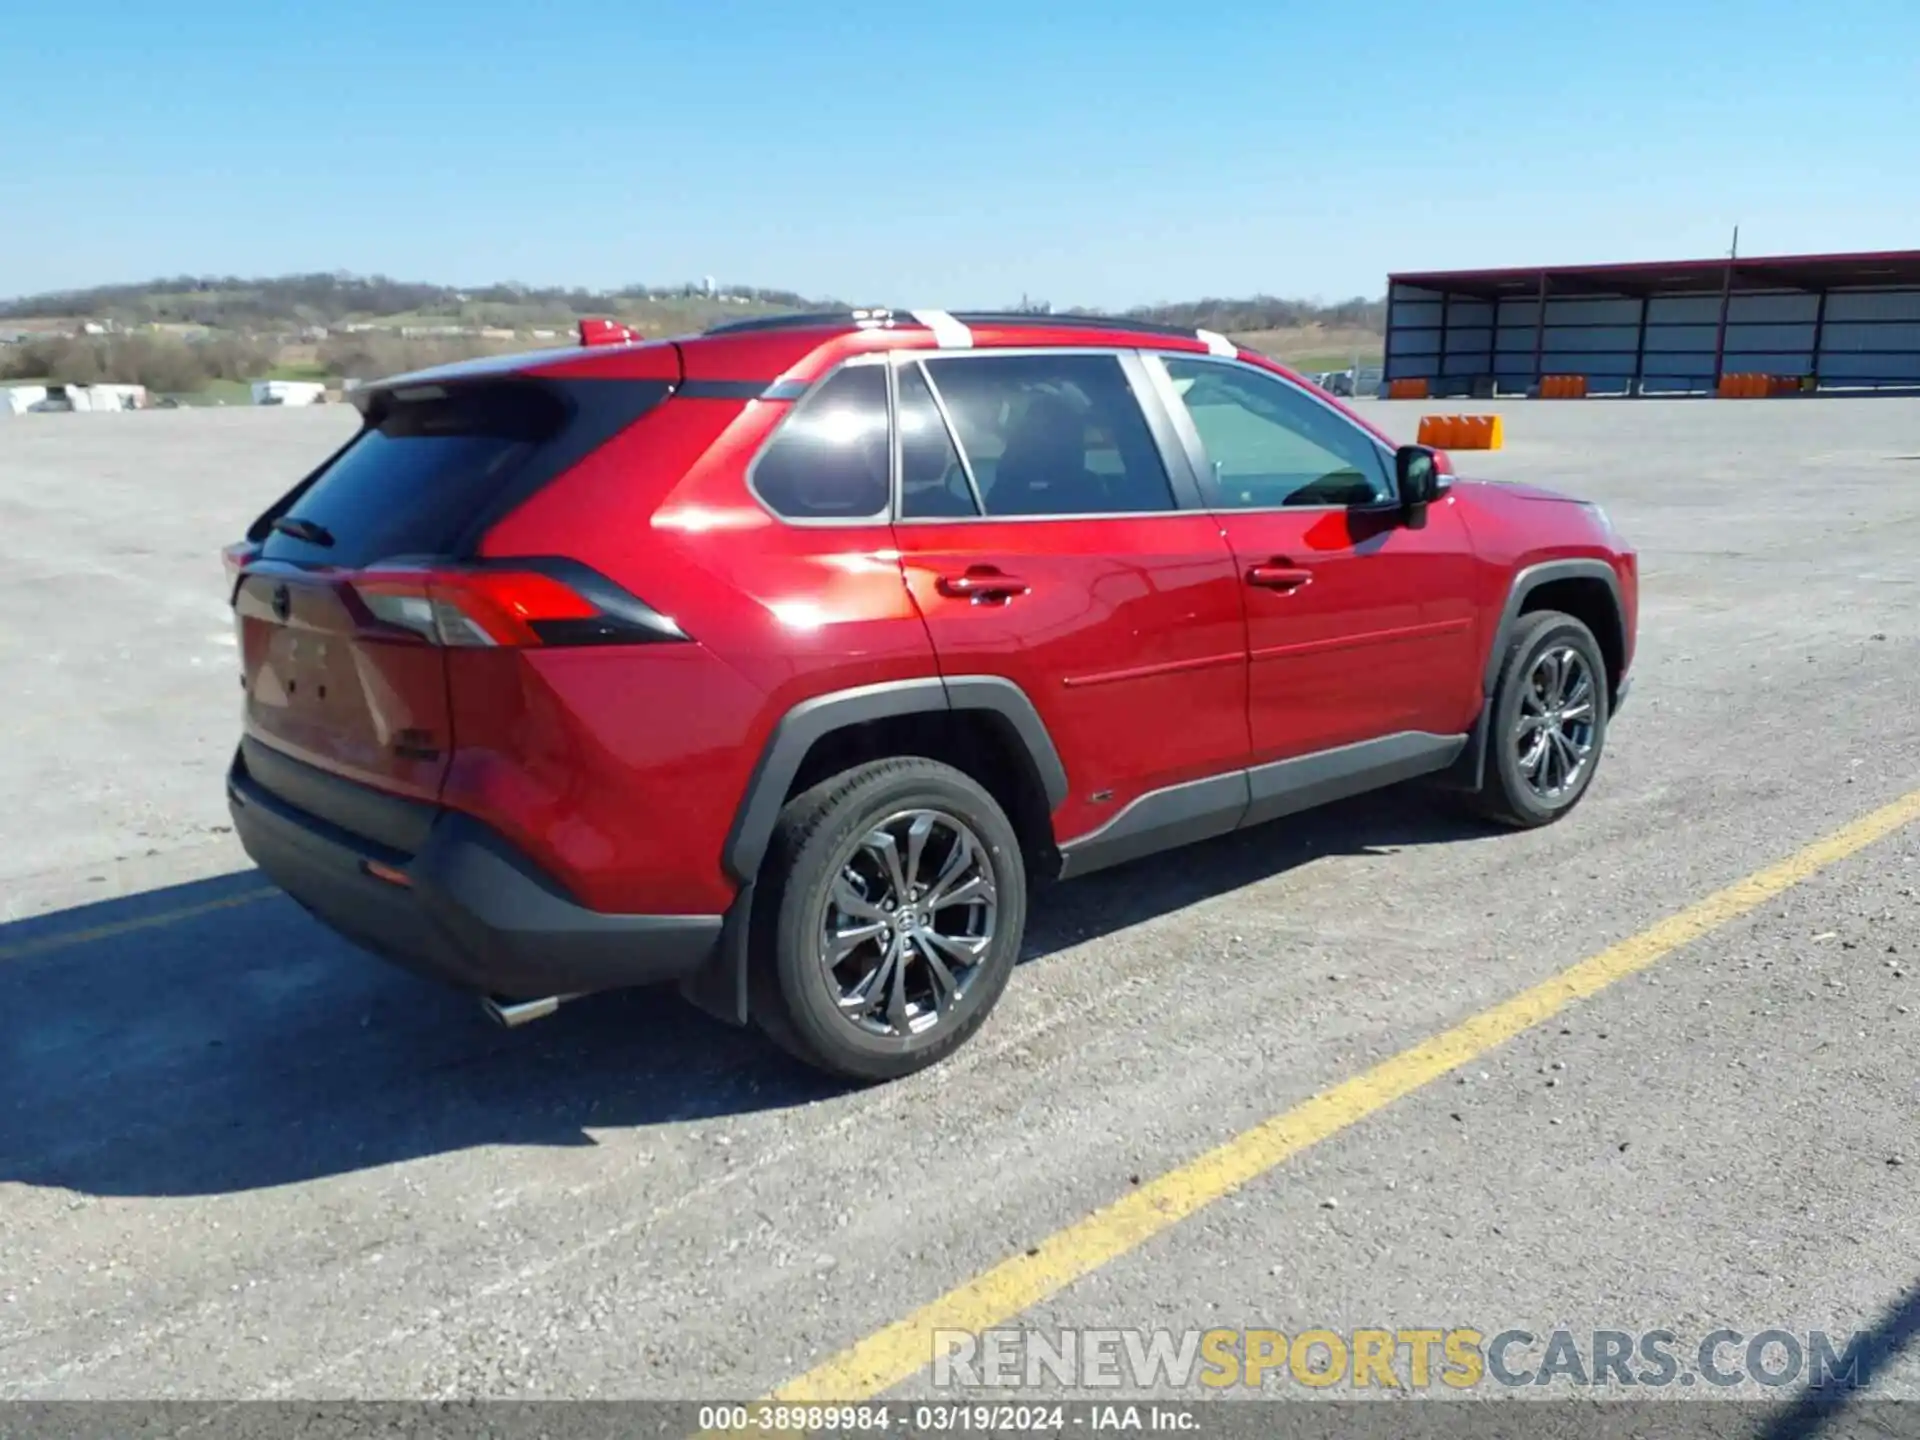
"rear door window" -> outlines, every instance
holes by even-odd
[[[897,422],[900,440],[901,513],[904,518],[944,518],[977,516],[980,511],[971,477],[953,441],[921,366],[915,361],[901,365],[897,380]]]
[[[1174,510],[1175,501],[1160,453],[1118,356],[1102,354],[1044,353],[1006,356],[982,355],[927,360],[924,364],[955,431],[972,480],[990,516],[1060,516],[1149,513]]]
[[[536,486],[573,458],[572,431],[597,442],[605,425],[594,419],[576,427],[576,407],[561,388],[523,381],[421,387],[370,401],[369,424],[306,488],[295,495],[279,517],[283,523],[302,522],[300,536],[272,529],[262,537],[263,557],[300,563],[357,567],[402,556],[451,554],[479,517],[516,487]],[[665,386],[622,386],[618,418],[631,420],[665,394]]]

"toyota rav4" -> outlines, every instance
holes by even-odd
[[[1015,968],[1031,888],[1422,776],[1512,827],[1557,821],[1587,793],[1627,686],[1636,633],[1637,559],[1596,506],[1533,487],[1459,479],[1445,453],[1395,442],[1324,391],[1218,335],[1091,317],[866,311],[756,319],[669,341],[642,341],[612,322],[583,322],[579,345],[416,372],[357,390],[358,433],[263,513],[226,556],[243,666],[244,729],[227,783],[238,836],[262,871],[322,921],[374,952],[479,994],[509,1024],[595,991],[659,983],[838,1076],[881,1081],[937,1062],[978,1031]]]

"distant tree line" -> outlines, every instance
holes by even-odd
[[[143,282],[37,295],[0,304],[0,317],[27,318],[81,316],[130,324],[181,323],[225,329],[254,329],[293,324],[322,324],[361,312],[397,313],[429,305],[451,293],[443,287],[394,281],[381,276],[364,278],[330,274],[312,274],[253,281],[234,277],[165,277]]]
[[[292,326],[332,326],[357,318],[406,314],[445,315],[489,324],[491,307],[512,307],[511,319],[520,323],[562,323],[636,299],[658,300],[699,295],[703,288],[691,283],[668,287],[635,285],[607,292],[573,287],[533,287],[509,283],[466,288],[339,273],[316,273],[263,279],[182,276],[44,294],[0,302],[0,318],[42,318],[80,316],[129,324],[180,323],[223,329],[263,329]],[[765,305],[799,307],[818,303],[787,290],[729,284],[720,290]]]
[[[138,334],[97,337],[52,336],[0,348],[0,380],[45,379],[64,384],[126,383],[143,385],[157,393],[189,393],[203,389],[213,380],[243,380],[257,375],[272,363],[271,349],[245,337],[231,335],[191,342],[163,335]]]
[[[1185,327],[1210,329],[1224,334],[1283,329],[1315,324],[1329,328],[1361,329],[1384,334],[1386,301],[1355,298],[1330,305],[1261,295],[1244,299],[1208,299],[1141,307],[1126,312],[1130,317]]]
[[[0,318],[86,317],[129,324],[182,323],[223,330],[257,331],[309,326],[335,327],[353,319],[402,315],[441,316],[475,325],[570,325],[580,314],[619,313],[624,301],[669,301],[699,296],[702,287],[690,283],[673,286],[631,285],[612,291],[499,283],[469,289],[340,273],[319,273],[262,279],[184,276],[33,296],[0,303]],[[1134,317],[1228,333],[1287,328],[1307,324],[1382,331],[1385,300],[1357,298],[1328,305],[1262,295],[1240,299],[1210,299],[1137,307],[1124,313]],[[789,309],[842,308],[839,301],[810,298],[790,290],[729,284],[716,288],[762,306]],[[1052,306],[1023,298],[1020,309],[1044,312]]]

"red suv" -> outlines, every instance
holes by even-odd
[[[227,783],[238,834],[261,870],[337,931],[387,957],[477,992],[510,1024],[589,992],[661,982],[830,1072],[875,1081],[931,1065],[976,1032],[1004,988],[1020,950],[1030,888],[1423,775],[1517,827],[1553,822],[1586,793],[1627,685],[1636,631],[1637,559],[1596,506],[1521,485],[1463,482],[1435,450],[1401,446],[1293,373],[1216,335],[1092,317],[870,311],[748,320],[678,340],[641,343],[607,322],[586,322],[577,347],[435,368],[357,390],[363,426],[226,552],[244,666],[245,728]]]

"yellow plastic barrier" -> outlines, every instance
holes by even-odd
[[[1389,384],[1389,399],[1425,399],[1428,394],[1428,381],[1423,378],[1405,378],[1393,380]]]
[[[1542,377],[1539,390],[1539,398],[1566,399],[1586,398],[1587,393],[1587,377],[1583,375],[1547,375]]]

